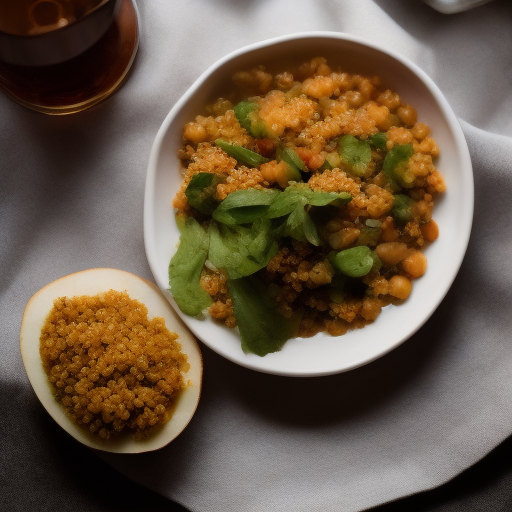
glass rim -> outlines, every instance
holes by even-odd
[[[101,0],[98,4],[89,10],[82,16],[60,27],[56,27],[44,32],[29,34],[21,34],[7,31],[0,28],[0,37],[4,37],[8,38],[33,40],[39,38],[43,38],[51,34],[60,33],[70,29],[89,17],[99,10],[104,8],[107,4],[116,2],[119,0]]]
[[[7,64],[26,66],[43,66],[56,64],[69,60],[87,49],[100,39],[114,20],[120,5],[120,0],[102,0],[99,4],[89,11],[82,17],[54,30],[35,34],[19,35],[13,34],[0,30],[0,61]]]

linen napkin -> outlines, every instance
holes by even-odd
[[[498,0],[458,15],[444,16],[421,2],[398,0],[314,0],[249,2],[195,0],[181,3],[139,0],[142,42],[130,79],[116,95],[97,108],[78,115],[59,118],[42,116],[0,97],[0,146],[3,163],[0,173],[0,312],[3,327],[0,355],[1,380],[28,389],[19,351],[18,336],[23,308],[32,294],[53,279],[85,268],[111,266],[152,279],[144,254],[142,218],[145,174],[152,142],[167,112],[191,84],[213,61],[246,44],[284,34],[315,29],[353,33],[405,55],[425,70],[442,90],[461,122],[470,149],[475,177],[475,213],[473,233],[461,270],[446,298],[423,329],[393,352],[362,368],[335,376],[305,379],[270,376],[237,367],[203,346],[205,368],[203,393],[196,415],[185,431],[169,446],[153,454],[102,457],[124,474],[197,512],[288,510],[357,511],[436,486],[473,464],[512,433],[511,327],[512,240],[508,224],[512,218],[512,115],[511,69],[512,17],[507,1]],[[12,455],[31,460],[23,446],[9,445]],[[31,434],[44,440],[44,433],[34,430]]]

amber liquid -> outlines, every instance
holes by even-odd
[[[80,19],[86,15],[106,0],[0,0],[0,30],[7,33],[22,36],[33,35],[43,33],[60,28]]]
[[[120,8],[114,21],[103,36],[91,47],[76,57],[65,62],[48,66],[27,67],[0,62],[0,88],[15,101],[35,110],[50,114],[67,114],[80,111],[98,103],[113,93],[124,80],[132,64],[138,45],[138,20],[136,8],[132,0],[121,0]],[[96,5],[101,4],[103,0],[55,0],[61,3],[75,4],[83,9],[74,10],[74,17],[81,16]],[[20,2],[33,5],[34,0],[0,0],[0,28],[6,32],[4,15],[10,5]],[[30,30],[27,18],[20,15],[9,19],[10,32]],[[69,20],[74,20],[69,13]]]

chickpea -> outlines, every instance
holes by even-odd
[[[421,226],[421,232],[424,238],[429,241],[434,241],[438,238],[439,234],[439,228],[437,224],[434,220],[430,220],[430,221],[426,223]]]
[[[407,126],[411,126],[411,127],[415,125],[417,121],[417,112],[415,108],[410,105],[404,105],[400,106],[397,111],[397,114],[403,124]]]
[[[427,267],[427,260],[425,256],[421,251],[415,250],[414,252],[404,259],[401,263],[403,270],[409,274],[412,278],[416,278],[420,277],[426,273]]]
[[[379,244],[376,248],[376,252],[379,258],[384,265],[388,266],[392,266],[396,265],[407,258],[410,254],[411,250],[405,243],[395,242],[386,242]]]
[[[408,298],[412,290],[412,284],[411,280],[404,276],[400,275],[394,275],[389,281],[388,293],[394,297],[399,299],[404,300]]]
[[[341,165],[341,159],[339,154],[336,150],[331,152],[323,154],[325,159],[333,168],[338,167]]]
[[[416,139],[420,141],[427,137],[430,133],[430,129],[426,124],[422,123],[417,123],[412,127],[411,131]]]
[[[390,113],[385,120],[379,122],[378,128],[383,131],[386,131],[393,127],[399,126],[400,124],[400,120],[398,116],[396,114]]]
[[[308,166],[310,169],[315,170],[319,168],[323,165],[325,161],[325,157],[320,153],[316,153],[309,159]]]
[[[194,143],[197,143],[205,141],[207,137],[207,133],[205,129],[200,123],[190,122],[185,125],[184,132],[184,138]]]
[[[386,106],[391,112],[398,107],[400,103],[399,95],[389,90],[382,92],[377,99],[377,102],[381,105]]]

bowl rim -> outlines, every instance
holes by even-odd
[[[392,351],[416,333],[428,320],[445,297],[453,283],[461,267],[469,242],[472,227],[474,208],[474,182],[472,164],[466,140],[460,124],[446,99],[436,84],[420,67],[400,53],[356,35],[341,32],[321,31],[308,31],[294,33],[267,39],[244,46],[229,53],[212,64],[195,80],[169,111],[158,131],[150,153],[146,183],[144,205],[144,243],[149,266],[157,284],[187,325],[204,344],[225,358],[243,367],[266,373],[287,376],[319,376],[336,374],[351,370],[369,363]],[[162,270],[158,265],[156,254],[157,242],[151,230],[155,222],[153,209],[150,203],[156,182],[159,156],[167,133],[174,119],[188,102],[214,73],[229,62],[239,57],[262,49],[295,41],[300,39],[323,39],[354,43],[390,57],[406,68],[420,80],[439,106],[442,116],[454,138],[456,145],[457,158],[467,174],[465,206],[466,220],[461,238],[454,252],[457,260],[448,279],[440,286],[441,290],[419,323],[404,336],[398,337],[394,343],[385,345],[383,349],[369,357],[354,361],[346,366],[326,369],[295,370],[268,368],[241,352],[245,359],[238,358],[205,340],[187,321],[188,317],[179,310],[170,293],[168,283],[162,282],[159,275]]]

